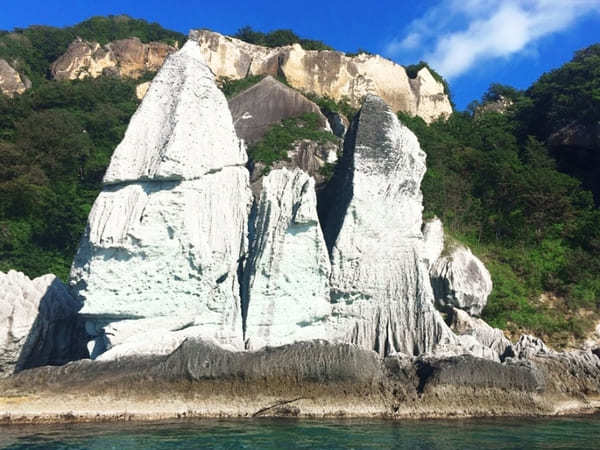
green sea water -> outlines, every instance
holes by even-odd
[[[577,418],[529,419],[525,418],[482,420],[422,421],[360,420],[305,420],[271,419],[233,420],[200,420],[169,423],[158,423],[40,426],[0,426],[0,448],[16,449],[188,449],[205,448],[228,449],[382,449],[386,448],[415,449],[600,449],[600,416]]]

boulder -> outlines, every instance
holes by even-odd
[[[0,272],[0,375],[8,375],[16,371],[44,365],[58,365],[87,356],[83,334],[76,317],[77,312],[82,305],[72,297],[63,283],[53,275],[49,274],[31,280],[23,273],[11,270],[7,273]]]
[[[342,52],[305,50],[298,44],[273,48],[250,44],[237,39],[206,30],[191,30],[189,38],[198,42],[205,60],[216,76],[238,79],[251,75],[283,75],[290,86],[303,92],[310,92],[322,97],[328,97],[336,101],[347,100],[355,107],[360,107],[363,98],[368,94],[374,94],[382,98],[395,112],[400,111],[420,116],[427,122],[452,113],[452,106],[442,84],[434,79],[426,67],[422,69],[415,80],[410,80],[404,67],[377,55],[360,54],[351,58]]]
[[[318,106],[297,91],[287,86],[270,76],[266,76],[261,81],[235,96],[229,100],[229,105],[238,137],[250,145],[261,139],[268,130],[275,124],[286,118],[294,117],[309,113],[316,115],[319,127],[329,131],[329,125],[327,119],[321,112]]]
[[[26,76],[22,75],[16,70],[4,59],[0,59],[0,93],[10,97],[12,97],[16,94],[21,94],[31,87],[31,82]]]
[[[53,78],[57,80],[67,80],[82,79],[88,77],[96,78],[104,73],[110,73],[122,77],[137,78],[149,71],[153,72],[159,70],[168,54],[175,52],[176,48],[161,42],[142,43],[138,37],[114,41],[102,46],[97,42],[91,42],[78,38],[70,44],[66,52],[51,64],[50,70]]]
[[[187,337],[194,336],[231,348],[243,349],[243,336],[238,268],[247,247],[248,216],[251,202],[245,148],[237,137],[225,97],[217,87],[213,75],[203,61],[197,43],[189,41],[181,50],[169,56],[131,120],[123,140],[115,151],[104,178],[104,188],[95,202],[71,272],[71,284],[78,298],[82,300],[87,329],[95,338],[90,351],[93,356],[118,357],[130,354],[167,353]]]
[[[300,341],[328,338],[326,323],[331,311],[329,296],[329,278],[330,268],[328,255],[317,214],[314,179],[300,169],[288,170],[284,168],[270,171],[263,180],[260,198],[256,207],[249,259],[246,268],[248,280],[248,292],[245,319],[245,335],[248,348],[253,350],[266,346],[277,346]]]
[[[457,246],[449,251],[448,255],[443,255],[431,266],[430,273],[431,280],[437,304],[444,309],[455,307],[467,311],[470,315],[479,316],[487,303],[487,299],[493,288],[491,277],[484,265],[469,249],[463,246]]]
[[[492,327],[480,318],[471,317],[467,312],[453,307],[450,314],[450,319],[451,329],[459,336],[471,336],[484,346],[491,349],[497,357],[502,358],[512,352],[512,344],[504,335],[502,330]]]
[[[415,135],[398,121],[397,117],[381,98],[369,94],[346,136],[343,156],[330,183],[322,194],[320,205],[320,216],[331,259],[332,269],[330,280],[332,292],[332,337],[356,344],[384,355],[398,353],[414,355],[432,351],[435,345],[457,343],[456,338],[436,310],[426,265],[423,261],[422,208],[421,180],[425,172],[425,154],[421,149]]]

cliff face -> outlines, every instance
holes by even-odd
[[[16,94],[21,94],[31,87],[31,83],[29,79],[23,75],[22,75],[16,70],[4,59],[0,59],[0,93],[12,97]]]
[[[137,38],[130,38],[111,42],[103,46],[96,42],[90,42],[80,39],[73,41],[69,46],[66,53],[59,57],[51,66],[51,73],[54,79],[61,80],[68,80],[81,79],[89,76],[95,78],[105,73],[111,73],[122,77],[137,78],[147,71],[157,71],[162,65],[167,55],[173,52],[177,49],[162,42],[143,43]]]
[[[442,84],[436,81],[426,67],[420,70],[415,80],[410,79],[403,67],[379,56],[362,54],[354,57],[347,57],[343,52],[329,51],[306,51],[297,44],[283,47],[271,48],[254,45],[207,30],[193,30],[189,38],[198,42],[205,60],[216,76],[238,79],[251,75],[283,75],[291,86],[303,92],[310,92],[337,100],[348,99],[355,107],[359,107],[366,94],[374,94],[380,97],[395,111],[401,111],[422,117],[426,122],[451,113],[452,107]]]
[[[116,149],[104,178],[105,185],[90,214],[88,226],[72,268],[71,282],[78,296],[85,300],[82,312],[87,319],[88,332],[97,339],[89,351],[96,356],[114,347],[113,356],[131,353],[169,353],[185,337],[191,335],[215,341],[221,345],[240,349],[243,345],[238,273],[238,262],[246,247],[247,223],[251,198],[244,148],[235,133],[226,100],[215,84],[212,73],[203,62],[197,44],[191,41],[178,52],[168,58],[131,121],[122,143]]]

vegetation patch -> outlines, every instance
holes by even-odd
[[[267,33],[255,30],[250,26],[245,26],[236,32],[233,37],[252,44],[270,47],[278,47],[299,43],[304,50],[333,50],[333,48],[318,40],[307,39],[299,37],[291,29],[277,29]]]
[[[240,79],[235,80],[225,77],[221,77],[217,80],[217,84],[228,99],[233,97],[239,93],[242,92],[261,81],[265,76],[263,75],[257,75],[255,76],[250,76]]]
[[[274,125],[264,136],[261,140],[248,148],[248,155],[252,161],[264,163],[268,169],[274,162],[288,159],[288,150],[292,149],[294,142],[304,139],[322,143],[329,142],[337,142],[337,138],[329,132],[323,130],[320,126],[320,121],[319,116],[315,113],[306,113],[296,117],[282,120],[281,123]]]

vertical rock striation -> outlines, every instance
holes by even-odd
[[[245,334],[248,348],[253,350],[267,345],[278,346],[304,340],[328,338],[327,320],[330,313],[329,282],[330,265],[326,246],[318,220],[314,179],[300,169],[289,170],[284,168],[271,171],[262,181],[262,189],[256,210],[254,222],[253,239],[247,270],[248,284],[248,299]]]
[[[414,134],[399,122],[392,110],[378,97],[369,94],[346,136],[344,154],[335,175],[323,195],[320,212],[332,264],[331,283],[333,310],[331,324],[333,337],[385,354],[398,353],[418,354],[432,351],[438,343],[455,343],[455,337],[433,306],[433,295],[426,267],[422,259],[423,248],[420,183],[425,172],[425,153],[421,150]]]
[[[64,284],[53,275],[48,274],[31,280],[23,273],[10,270],[7,274],[0,271],[0,375],[8,375],[13,372],[37,366],[63,364],[71,360],[85,357],[85,347],[76,345],[78,341],[78,325],[76,314],[82,305],[72,297]]]
[[[215,341],[219,344],[239,349],[243,344],[238,272],[239,261],[246,250],[247,221],[251,199],[244,146],[236,136],[226,100],[216,86],[213,75],[203,61],[197,43],[190,41],[179,51],[168,57],[132,119],[123,140],[114,153],[104,178],[104,188],[94,204],[87,227],[71,271],[71,285],[84,303],[81,313],[87,318],[87,331],[96,337],[91,353],[94,357],[113,347],[104,357],[116,357],[130,353],[169,353],[184,337],[193,336]]]

